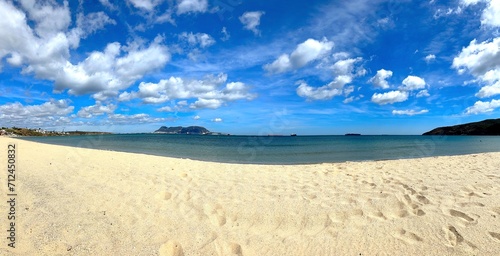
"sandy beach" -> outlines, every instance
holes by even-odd
[[[0,194],[1,230],[0,255],[465,255],[500,255],[500,152],[460,156],[384,161],[333,163],[306,165],[251,165],[215,163],[136,154],[75,148],[35,143],[12,138],[0,137]],[[16,143],[16,249],[8,247],[9,212],[7,180],[7,143]]]

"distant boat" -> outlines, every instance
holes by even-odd
[[[361,134],[355,133],[349,133],[345,134],[345,136],[361,136]]]
[[[298,135],[294,133],[289,136],[296,136]]]

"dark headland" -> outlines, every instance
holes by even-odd
[[[500,135],[500,119],[489,119],[484,121],[468,123],[459,125],[443,127],[440,127],[424,133],[423,135]]]
[[[182,134],[203,135],[230,135],[228,134],[216,132],[212,132],[205,128],[206,127],[196,126],[192,126],[184,127],[180,126],[174,127],[170,127],[162,126],[157,130],[153,133],[168,134]]]

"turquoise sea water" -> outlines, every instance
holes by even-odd
[[[78,147],[119,151],[220,162],[240,163],[293,164],[356,161],[414,158],[433,156],[456,155],[487,152],[500,152],[500,136],[299,136],[295,137],[285,136],[223,136],[144,134],[121,134],[117,135],[72,136],[60,137],[25,137],[21,139],[45,143]]]

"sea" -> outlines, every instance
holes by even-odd
[[[37,142],[75,147],[127,152],[217,162],[255,164],[304,164],[355,161],[370,161],[470,154],[488,152],[500,152],[500,136],[397,136],[385,135],[370,136],[366,135],[358,136],[233,136],[158,134],[112,134],[104,135],[46,137],[21,137],[21,139]]]

